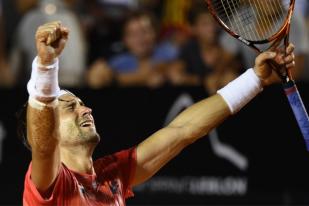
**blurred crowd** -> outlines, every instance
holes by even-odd
[[[154,88],[166,86],[202,86],[211,94],[235,78],[246,69],[252,67],[256,53],[228,35],[219,28],[209,13],[204,0],[81,0],[0,0],[0,87],[8,88],[25,86],[30,75],[32,61],[36,54],[35,39],[34,39],[36,28],[43,23],[56,20],[60,20],[70,31],[69,40],[60,60],[60,68],[59,80],[61,86],[72,88],[87,88],[98,89],[114,86],[123,87],[140,86]],[[296,11],[292,23],[290,39],[296,46],[296,68],[293,75],[297,81],[309,81],[309,68],[308,64],[309,50],[308,32],[309,24],[309,2],[305,0],[297,0]]]

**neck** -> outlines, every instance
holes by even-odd
[[[81,145],[83,146],[77,146],[71,147],[61,148],[61,161],[70,169],[77,172],[82,173],[90,174],[94,174],[93,162],[92,158],[93,148],[89,148],[89,146]]]

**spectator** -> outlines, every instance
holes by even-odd
[[[26,67],[23,65],[31,65],[32,59],[37,54],[33,37],[38,26],[48,21],[60,20],[65,24],[70,26],[71,34],[72,34],[66,48],[61,57],[61,70],[59,75],[60,79],[59,80],[61,85],[68,87],[81,87],[83,84],[85,68],[86,68],[86,43],[78,20],[74,13],[69,10],[65,1],[57,0],[43,0],[39,2],[39,6],[26,14],[22,19],[18,27],[11,57],[11,63],[18,83],[22,85],[26,84],[26,80],[30,77],[31,66]]]
[[[177,54],[177,50],[167,42],[159,44],[157,44],[156,39],[157,35],[156,31],[155,20],[150,14],[142,12],[133,12],[125,21],[123,31],[123,40],[128,51],[114,57],[110,60],[109,64],[114,74],[114,79],[116,79],[119,86],[141,86],[158,87],[164,84],[165,81],[164,74],[167,69],[170,62],[176,58]]]
[[[219,31],[212,17],[205,7],[199,7],[194,9],[193,9],[189,18],[192,26],[193,37],[181,50],[179,60],[175,62],[169,71],[169,77],[173,85],[203,85],[210,94],[212,94],[217,90],[238,76],[234,57],[225,52],[219,43],[217,38]]]
[[[295,53],[296,57],[295,58],[296,66],[292,74],[296,80],[301,80],[305,67],[305,58],[308,53],[309,49],[308,36],[305,20],[303,16],[296,12],[295,12],[291,21],[290,40],[291,42],[295,42],[295,49],[296,47]],[[242,43],[236,40],[228,34],[224,32],[221,39],[221,42],[225,49],[233,54],[237,54],[241,55],[244,62],[244,68],[250,68],[253,61],[258,54],[253,50]],[[272,10],[264,10],[270,12],[277,12]],[[260,0],[265,2],[263,3],[267,4],[267,0]],[[282,3],[281,1],[277,1],[277,3]],[[275,26],[273,25],[267,25],[270,26]],[[280,7],[275,7],[278,8]]]
[[[121,40],[121,26],[114,26],[117,25],[122,25],[126,17],[130,11],[137,8],[138,4],[137,0],[92,0],[90,1],[85,1],[83,6],[85,11],[84,12],[84,17],[82,21],[83,24],[86,29],[87,37],[89,44],[88,63],[93,64],[97,59],[101,58],[108,59],[118,53],[123,52],[123,46]]]

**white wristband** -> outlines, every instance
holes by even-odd
[[[236,113],[255,97],[258,93],[260,93],[263,89],[261,82],[257,75],[255,73],[253,69],[248,69],[248,70],[237,78],[221,89],[216,92],[221,95],[226,102],[232,114]]]
[[[32,65],[32,69],[31,78],[29,81],[27,85],[27,89],[30,96],[30,97],[34,98],[41,97],[57,97],[60,91],[59,85],[58,82],[58,77],[59,63],[58,58],[52,65],[44,66],[37,63],[38,58],[36,57],[33,61]]]

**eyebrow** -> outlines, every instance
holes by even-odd
[[[65,99],[58,98],[58,101],[64,102],[68,103],[74,101],[76,99],[67,100],[63,100]]]
[[[80,105],[84,105],[84,103],[81,99],[77,98],[76,99],[66,100],[59,98],[58,99],[59,101],[67,103],[73,103],[73,101],[76,102],[77,101]]]
[[[85,105],[83,101],[80,99],[76,100],[78,101],[80,105]]]

